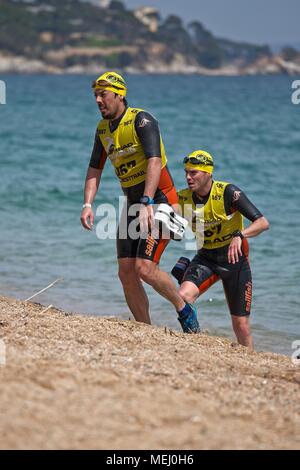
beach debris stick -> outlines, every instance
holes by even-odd
[[[63,278],[60,278],[56,280],[48,286],[43,289],[35,294],[24,301],[25,302],[26,302],[33,299],[35,297],[44,292],[52,287],[57,283],[58,283],[58,282],[63,280]]]
[[[53,305],[49,305],[48,307],[41,312],[41,314],[44,314],[45,313],[52,308],[53,308]]]

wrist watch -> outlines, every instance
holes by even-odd
[[[154,199],[153,199],[148,196],[145,196],[145,195],[140,198],[140,203],[146,206],[151,205],[155,204],[154,203]]]
[[[83,204],[82,208],[84,209],[87,208],[92,208],[92,205],[90,203],[87,203]]]
[[[236,230],[233,234],[233,237],[240,237],[243,241],[244,237],[244,236],[240,230]]]

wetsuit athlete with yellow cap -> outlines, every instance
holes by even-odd
[[[180,206],[184,215],[189,221],[192,229],[198,237],[198,245],[202,246],[189,265],[186,257],[173,271],[181,284],[179,292],[184,300],[192,303],[212,285],[218,280],[222,280],[225,293],[232,319],[233,328],[240,344],[253,348],[253,344],[249,322],[252,293],[252,285],[251,272],[248,257],[248,238],[257,236],[269,227],[268,221],[237,186],[227,182],[213,180],[212,176],[214,164],[212,156],[203,150],[197,150],[184,159],[185,171],[188,188],[178,192]],[[243,224],[243,216],[252,222],[246,229]],[[183,278],[179,275],[183,265],[187,266]],[[203,226],[204,234],[200,233]]]
[[[119,267],[119,276],[122,283],[127,303],[137,321],[150,323],[148,299],[141,281],[148,283],[159,293],[170,301],[175,307],[180,316],[184,317],[183,329],[189,332],[193,318],[195,314],[194,308],[183,301],[170,277],[158,268],[160,258],[169,241],[160,237],[157,233],[155,237],[153,204],[164,203],[171,205],[177,204],[177,193],[167,166],[167,159],[158,124],[152,115],[141,109],[128,107],[126,99],[127,88],[124,78],[115,72],[106,72],[92,84],[96,101],[103,118],[97,126],[94,145],[86,179],[83,208],[81,218],[82,225],[87,229],[91,229],[94,219],[92,204],[98,189],[103,168],[107,158],[111,161],[124,193],[127,197],[127,205],[124,209],[117,234],[117,247]],[[127,215],[131,205],[139,203],[139,218],[140,234],[146,233],[146,237],[131,238],[128,228],[135,217]]]

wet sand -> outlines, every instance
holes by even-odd
[[[207,335],[186,335],[166,329],[110,318],[76,315],[71,315],[54,308],[44,312],[45,306],[34,303],[26,303],[0,296],[0,337],[6,345],[6,364],[0,365],[0,449],[257,449],[300,449],[300,367],[292,364],[290,358],[276,354],[252,352],[226,339]]]

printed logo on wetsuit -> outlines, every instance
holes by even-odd
[[[251,309],[252,291],[252,284],[249,280],[246,285],[245,295],[246,307],[246,311],[250,313]]]
[[[239,200],[241,193],[241,191],[234,191],[233,196],[233,202],[237,202]]]
[[[151,121],[145,118],[143,118],[139,124],[138,126],[139,128],[143,128],[151,122]]]
[[[154,247],[159,243],[150,235],[148,235],[146,242],[146,247],[145,254],[150,257],[152,256],[153,251]]]

